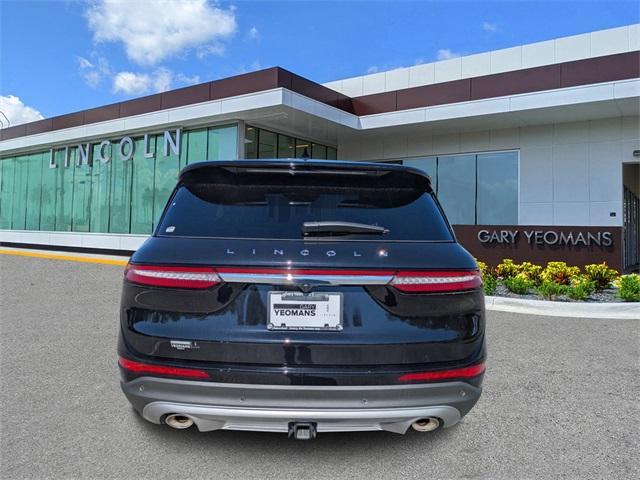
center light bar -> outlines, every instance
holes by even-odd
[[[174,288],[203,289],[215,286],[223,282],[230,283],[245,283],[275,285],[297,285],[301,284],[320,285],[334,285],[391,286],[402,292],[413,293],[447,292],[473,289],[482,286],[481,274],[476,270],[458,271],[405,271],[383,270],[265,268],[235,267],[184,267],[139,265],[129,264],[125,271],[125,278],[132,282],[145,285]]]

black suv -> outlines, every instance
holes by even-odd
[[[241,161],[198,162],[184,169],[154,233],[132,257],[126,269],[121,304],[121,329],[118,348],[122,390],[144,419],[182,429],[195,424],[200,431],[223,429],[287,432],[298,439],[313,438],[317,432],[380,430],[403,433],[411,426],[420,432],[455,425],[474,405],[480,397],[485,357],[485,314],[482,281],[473,258],[457,242],[430,185],[430,178],[420,170],[391,164],[303,160]]]

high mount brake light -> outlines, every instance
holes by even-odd
[[[404,292],[446,292],[473,289],[482,286],[482,280],[479,271],[398,271],[389,284]]]
[[[480,363],[472,366],[462,368],[447,370],[421,372],[409,373],[402,375],[398,378],[398,382],[427,381],[434,381],[452,379],[473,378],[485,372],[485,363]]]
[[[168,376],[189,378],[196,379],[206,379],[210,378],[208,374],[205,371],[196,369],[174,367],[149,364],[133,361],[122,357],[118,357],[118,364],[125,370],[136,373],[143,373],[155,375],[164,375]]]
[[[219,277],[213,268],[207,267],[190,267],[158,266],[138,265],[130,264],[126,267],[125,274],[125,278],[130,281],[139,284],[164,287],[195,289],[202,289],[211,287],[221,282]]]

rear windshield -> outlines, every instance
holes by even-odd
[[[390,185],[378,178],[333,181],[329,178],[315,179],[286,177],[280,180],[270,177],[266,179],[235,178],[233,182],[190,181],[179,186],[160,223],[158,235],[175,236],[229,238],[304,239],[303,228],[304,222],[352,222],[383,227],[388,230],[386,234],[338,233],[334,236],[324,233],[323,238],[330,236],[332,240],[375,240],[452,241],[451,234],[431,192],[415,186]]]

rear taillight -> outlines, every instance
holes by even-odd
[[[409,373],[403,375],[398,378],[398,382],[407,382],[434,381],[456,379],[466,379],[476,377],[485,372],[485,364],[481,363],[463,368],[446,370]]]
[[[482,285],[482,280],[479,271],[398,271],[389,284],[393,286],[397,289],[404,292],[446,292],[471,289],[476,288]]]
[[[221,280],[213,268],[207,267],[187,267],[137,265],[130,264],[126,267],[125,274],[125,278],[130,281],[139,284],[164,287],[199,289],[209,288],[218,284]]]
[[[172,367],[149,364],[133,361],[122,357],[118,357],[118,362],[120,367],[130,372],[157,375],[198,379],[206,379],[210,378],[208,374],[205,371],[196,369]]]

